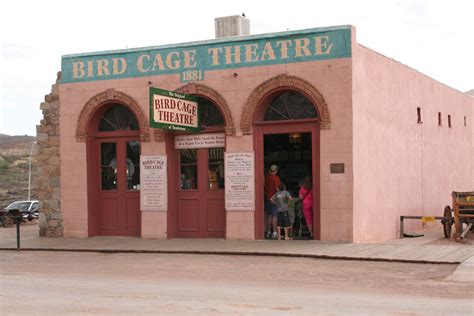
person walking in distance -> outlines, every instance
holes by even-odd
[[[278,169],[277,165],[271,165],[265,178],[265,211],[267,217],[266,220],[266,232],[265,234],[266,238],[277,238],[277,207],[275,203],[271,202],[271,199],[275,194],[281,182],[279,176],[277,175]]]
[[[313,238],[313,205],[312,182],[312,178],[309,176],[305,176],[304,182],[299,191],[299,197],[302,201],[303,212],[306,224],[310,233],[311,238]]]

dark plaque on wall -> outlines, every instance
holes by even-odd
[[[333,174],[343,173],[345,172],[345,168],[344,163],[331,163],[330,166],[330,173]]]

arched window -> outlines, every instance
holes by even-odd
[[[118,104],[114,104],[107,110],[103,114],[100,119],[98,131],[100,132],[121,131],[138,130],[138,123],[135,116],[130,109],[122,105]]]
[[[287,91],[280,94],[273,99],[268,106],[265,112],[264,117],[264,121],[294,120],[303,119],[309,119],[317,117],[317,113],[313,104],[307,97],[300,93],[295,91]]]
[[[199,106],[201,118],[201,125],[203,128],[213,126],[223,126],[225,125],[223,117],[219,109],[209,100],[204,98],[198,97]]]

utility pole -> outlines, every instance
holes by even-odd
[[[33,141],[31,145],[30,153],[29,158],[29,173],[28,190],[28,200],[30,200],[31,194],[31,170],[32,158],[32,154],[34,146],[35,143],[36,145],[36,141]]]

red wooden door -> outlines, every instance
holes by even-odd
[[[184,149],[178,150],[178,174],[179,180],[177,184],[176,227],[176,237],[211,238],[225,238],[225,218],[224,199],[223,148],[201,148],[199,149]]]
[[[96,150],[99,169],[96,173],[99,177],[98,185],[99,189],[96,208],[97,212],[97,232],[99,235],[118,236],[140,236],[141,219],[139,193],[139,166],[140,144],[138,140],[133,138],[102,138],[97,141],[97,148]]]

